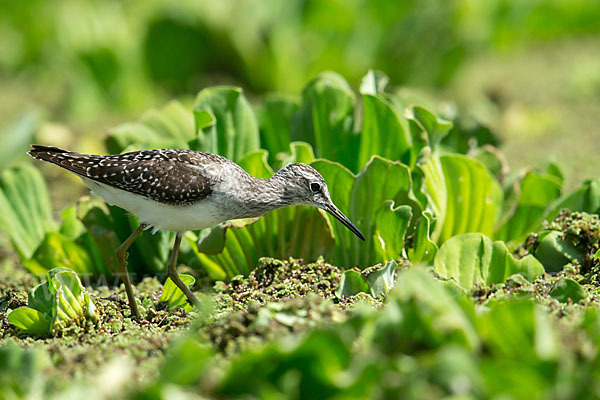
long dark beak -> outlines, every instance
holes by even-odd
[[[364,236],[356,226],[333,204],[330,204],[326,206],[325,210],[333,216],[348,228],[352,232],[363,241],[366,240]]]

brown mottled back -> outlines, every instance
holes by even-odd
[[[71,152],[54,147],[34,145],[28,154],[34,158],[53,163],[81,176],[116,188],[141,195],[161,203],[176,205],[193,204],[206,198],[211,192],[210,179],[201,172],[207,164],[229,162],[223,157],[216,155],[188,150],[164,149],[139,151],[115,155],[93,155]]]

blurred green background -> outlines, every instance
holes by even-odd
[[[324,70],[338,71],[356,88],[369,68],[382,69],[399,90],[414,90],[448,110],[459,109],[493,128],[504,140],[504,148],[512,168],[541,165],[548,160],[561,162],[571,185],[598,174],[600,139],[600,2],[589,0],[412,0],[398,1],[338,0],[183,0],[172,1],[142,0],[123,1],[107,0],[0,0],[0,138],[3,148],[15,140],[6,134],[16,126],[40,126],[36,140],[81,151],[103,151],[102,140],[111,126],[136,118],[147,108],[159,107],[171,98],[190,99],[203,87],[219,84],[239,84],[254,103],[266,92],[280,92],[297,98],[306,82]]]

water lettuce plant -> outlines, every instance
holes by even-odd
[[[468,289],[475,285],[486,285],[505,282],[508,277],[514,274],[522,274],[527,280],[532,280],[539,276],[544,274],[545,270],[541,263],[531,255],[518,259],[514,258],[509,252],[504,242],[499,241],[493,242],[486,236],[480,233],[468,233],[452,237],[441,246],[436,255],[433,263],[435,272],[444,277],[453,278],[462,286]]]
[[[233,221],[229,224],[186,235],[180,261],[206,269],[212,279],[229,279],[238,274],[247,274],[262,256],[300,257],[312,262],[320,256],[340,266],[365,268],[371,265],[405,257],[416,263],[433,264],[439,246],[459,234],[478,232],[494,240],[503,240],[510,250],[545,221],[557,215],[562,206],[594,212],[600,207],[600,192],[596,181],[589,181],[573,192],[564,194],[562,172],[553,164],[544,172],[531,171],[511,177],[505,176],[501,158],[491,145],[496,142],[492,134],[463,127],[458,118],[452,119],[435,109],[414,105],[415,99],[387,90],[387,77],[378,71],[369,71],[362,81],[357,96],[341,76],[332,72],[323,73],[307,84],[300,99],[272,95],[257,107],[251,105],[240,88],[229,86],[208,87],[199,93],[190,109],[177,102],[170,102],[163,108],[149,111],[138,121],[121,125],[112,130],[106,141],[109,151],[116,152],[155,147],[174,147],[219,153],[231,158],[253,175],[266,180],[283,165],[294,162],[309,163],[319,171],[328,183],[333,199],[366,235],[366,243],[361,243],[320,211],[300,207],[272,212],[257,220]],[[114,248],[138,226],[136,220],[118,208],[84,200],[62,212],[60,225],[53,219],[46,188],[37,171],[27,165],[4,170],[0,185],[0,229],[8,232],[26,267],[33,272],[42,272],[60,266],[112,279],[115,269]],[[171,235],[166,232],[157,235],[143,234],[130,251],[130,269],[138,276],[161,273],[165,267]]]
[[[95,310],[95,306],[88,293],[82,285],[80,280],[75,272],[67,268],[55,268],[47,272],[47,280],[32,289],[28,295],[28,306],[15,309],[7,313],[7,320],[18,328],[32,334],[42,336],[55,335],[74,325],[83,325],[87,319],[97,323],[98,317]]]
[[[392,260],[382,265],[377,265],[365,270],[359,272],[353,269],[346,270],[343,275],[339,286],[336,291],[337,298],[353,296],[359,293],[365,293],[370,295],[374,298],[384,298],[394,286],[396,273],[398,266],[396,262]]]

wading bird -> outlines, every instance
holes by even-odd
[[[272,210],[293,205],[307,205],[320,208],[331,214],[361,239],[365,239],[363,235],[333,203],[324,179],[316,170],[306,164],[298,163],[287,165],[266,181],[253,177],[236,164],[222,156],[189,150],[165,149],[139,151],[114,155],[94,155],[72,152],[53,147],[32,145],[29,155],[37,159],[53,163],[78,175],[93,193],[101,197],[109,204],[118,206],[137,216],[140,225],[116,250],[117,261],[127,294],[132,316],[139,319],[139,314],[133,293],[126,262],[128,248],[145,229],[172,231],[176,233],[174,246],[168,265],[168,276],[186,296],[189,304],[197,304],[196,298],[190,290],[180,279],[176,271],[176,264],[182,236],[186,231],[204,229],[232,219],[258,217]]]

